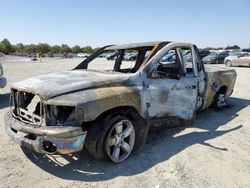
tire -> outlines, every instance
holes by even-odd
[[[90,127],[87,131],[87,136],[85,146],[89,153],[96,159],[108,159],[116,163],[122,162],[128,158],[132,153],[139,150],[145,143],[149,127],[149,125],[137,117],[137,118],[129,112],[122,112],[117,114],[107,115],[103,118],[102,118],[97,121],[92,125]]]
[[[228,67],[232,67],[232,63],[229,59],[228,61],[226,61],[225,65]]]
[[[225,107],[226,105],[227,107],[227,99],[225,95],[226,94],[223,94],[219,93],[215,95],[212,105],[213,108],[217,109],[221,109]]]

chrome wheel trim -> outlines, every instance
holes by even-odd
[[[123,161],[128,158],[132,151],[134,146],[135,140],[135,132],[134,127],[132,122],[127,119],[123,119],[114,124],[111,129],[108,133],[106,141],[106,147],[105,147],[107,154],[112,161],[117,163]]]

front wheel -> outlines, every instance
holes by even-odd
[[[226,61],[226,63],[225,63],[227,67],[232,67],[232,62],[230,61]]]
[[[116,163],[121,162],[128,158],[132,151],[135,143],[135,130],[133,122],[132,122],[128,119],[124,117],[121,117],[117,122],[113,124],[108,132],[105,143],[105,152],[110,159],[114,162]]]
[[[86,148],[93,157],[97,159],[102,159],[107,158],[116,163],[122,162],[128,158],[133,152],[139,150],[144,144],[146,140],[147,135],[149,126],[145,121],[133,112],[124,112],[117,114],[110,114],[105,117],[100,119],[90,126],[87,132],[87,136],[85,144]]]

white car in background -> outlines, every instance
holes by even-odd
[[[77,57],[81,58],[85,58],[89,57],[89,54],[85,53],[79,53],[78,52]]]
[[[224,59],[224,61],[225,65],[229,67],[234,66],[245,66],[250,67],[250,54],[248,53],[238,52],[234,52],[236,53],[231,53],[229,56]]]
[[[0,88],[4,88],[6,86],[7,82],[6,78],[3,76],[3,68],[0,62]]]

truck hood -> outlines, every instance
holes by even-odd
[[[45,100],[50,99],[57,96],[69,93],[76,91],[79,91],[87,89],[92,89],[98,87],[104,87],[113,83],[120,83],[124,81],[129,79],[129,74],[116,73],[106,72],[99,72],[83,70],[75,70],[71,71],[68,71],[52,73],[30,78],[26,80],[15,83],[12,88],[38,94],[44,98]]]

